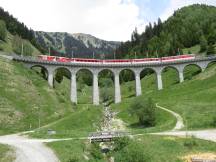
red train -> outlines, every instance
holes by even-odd
[[[109,64],[117,64],[115,63],[122,64],[130,64],[137,63],[135,64],[142,63],[149,63],[166,62],[181,60],[184,60],[195,59],[195,55],[193,54],[186,54],[188,55],[183,55],[173,56],[158,58],[152,58],[134,59],[114,59],[106,60],[94,59],[76,58],[72,58],[60,57],[54,56],[40,55],[37,57],[41,60],[48,61],[62,62],[67,63],[71,62],[80,63],[84,63]]]

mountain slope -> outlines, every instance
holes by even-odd
[[[100,58],[101,54],[105,54],[107,58],[108,57],[113,57],[114,50],[118,47],[120,43],[119,42],[115,42],[102,40],[88,34],[77,33],[77,34],[62,33],[56,32],[45,32],[39,31],[34,33],[38,43],[42,46],[47,49],[50,47],[52,49],[51,54],[54,55],[58,55],[63,56],[72,57],[72,54],[75,57],[83,57],[92,58],[94,53],[95,58]]]

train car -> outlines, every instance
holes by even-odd
[[[56,57],[56,61],[58,62],[62,62],[66,63],[71,62],[71,59],[70,58],[62,57]]]
[[[50,56],[44,55],[40,55],[37,57],[41,60],[46,61],[56,61],[56,56]]]
[[[74,58],[74,62],[77,63],[88,63],[86,64],[96,63],[97,64],[102,63],[102,60],[94,59],[88,59],[78,58]]]
[[[96,64],[134,64],[151,63],[168,62],[175,61],[195,59],[195,55],[193,54],[189,54],[191,55],[185,55],[171,56],[159,58],[152,58],[134,59],[122,59],[104,60],[94,59],[76,58],[58,57],[54,56],[40,55],[39,54],[38,59],[46,61],[53,61],[67,63],[71,62],[78,63]]]
[[[105,64],[131,64],[132,62],[132,60],[130,59],[116,59],[114,60],[104,60],[102,61],[104,65]]]
[[[144,63],[155,63],[160,62],[160,59],[158,58],[145,58],[143,59],[134,59],[131,61],[135,64]]]
[[[186,60],[195,59],[195,55],[193,54],[189,55],[180,55],[176,56],[162,57],[161,60],[163,62],[177,61],[180,60]]]

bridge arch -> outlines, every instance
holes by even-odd
[[[63,81],[64,77],[68,78],[70,81],[71,77],[71,73],[70,69],[66,68],[68,67],[64,67],[60,66],[62,67],[58,67],[54,69],[54,77],[56,82],[61,83]]]
[[[102,102],[107,102],[111,103],[114,102],[114,91],[115,93],[114,88],[115,90],[114,83],[114,74],[112,70],[110,69],[103,69],[99,71],[98,76],[98,80],[100,91],[99,89],[100,94],[99,92],[100,95],[99,95]]]
[[[215,60],[208,62],[207,67],[208,68],[212,66],[212,65],[216,65],[216,60]]]
[[[125,87],[123,88],[121,88],[121,93],[123,97],[123,98],[134,97],[136,94],[136,83],[132,82],[133,81],[136,79],[136,74],[134,70],[129,68],[123,68],[125,69],[121,69],[119,73],[120,85],[121,87]]]
[[[49,74],[48,70],[45,66],[41,65],[34,65],[29,68],[33,70],[34,70],[34,71],[40,75],[42,76],[40,77],[42,77],[46,80],[48,80],[48,76]]]
[[[74,75],[75,75],[77,87],[77,102],[80,103],[92,103],[92,99],[91,95],[93,92],[92,86],[93,84],[93,71],[91,69],[87,68],[81,68],[76,70]]]
[[[163,67],[163,69],[161,71],[163,86],[164,87],[170,87],[168,86],[176,84],[180,82],[181,82],[180,69],[174,66],[170,65],[171,66],[167,66]]]
[[[156,90],[158,88],[157,85],[157,70],[153,68],[147,67],[148,68],[143,68],[140,72],[140,77],[142,80],[142,91],[147,91]]]
[[[184,77],[184,79],[188,80],[193,79],[191,78],[203,71],[203,69],[199,64],[195,63],[191,63],[186,65],[185,65],[183,69]]]

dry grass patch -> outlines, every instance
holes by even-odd
[[[216,153],[198,153],[194,154],[190,154],[184,157],[183,158],[184,161],[187,162],[192,162],[192,159],[196,159],[211,160],[216,160]]]

